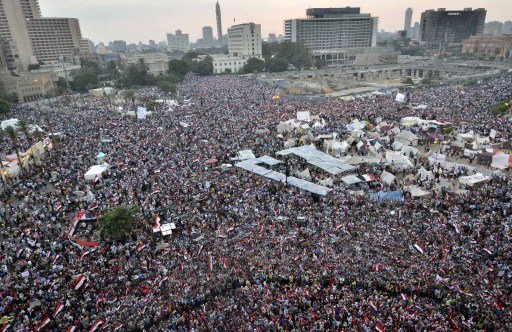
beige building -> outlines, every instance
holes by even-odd
[[[21,70],[26,69],[31,64],[38,63],[33,51],[27,29],[27,20],[40,18],[41,14],[38,2],[37,0],[0,0],[0,38],[3,42],[0,46],[4,53],[7,63],[9,69],[14,70],[16,69]]]
[[[189,34],[183,34],[181,30],[176,30],[176,34],[168,33],[167,35],[168,51],[173,52],[177,51],[187,53],[190,49]]]
[[[16,93],[18,96],[20,101],[25,102],[35,101],[53,94],[55,91],[55,86],[54,81],[58,80],[55,74],[50,72],[46,73],[40,73],[24,72],[20,73],[19,77],[12,76],[6,71],[0,73],[0,84],[5,94],[9,94]]]
[[[262,49],[261,24],[249,23],[234,25],[228,29],[229,47],[229,54],[232,56],[246,57],[247,56],[258,58],[262,57]]]
[[[169,68],[168,58],[165,53],[125,53],[121,54],[121,58],[125,65],[126,66],[133,64],[138,64],[140,59],[143,59],[149,70],[148,73],[157,76],[157,75],[166,73]]]
[[[79,22],[77,18],[40,18],[38,19],[32,19],[27,21],[27,26],[32,45],[32,49],[38,61],[46,62],[57,61],[63,57],[68,58],[77,54],[90,52],[88,42],[82,38]]]
[[[468,39],[463,42],[462,53],[478,55],[483,56],[496,57],[511,58],[512,48],[512,34],[508,34],[504,35],[497,36],[491,35],[482,35],[472,36]]]

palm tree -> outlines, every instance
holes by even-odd
[[[27,140],[31,147],[33,144],[33,140],[29,132],[30,132],[30,127],[27,122],[23,120],[19,120],[16,125],[15,128],[17,131],[22,132],[25,136]]]
[[[123,95],[125,102],[132,101],[133,108],[135,109],[135,102],[136,98],[135,95],[135,91],[133,90],[126,90]]]
[[[12,146],[15,151],[20,169],[22,173],[23,174],[25,170],[24,170],[23,166],[19,152],[18,141],[18,133],[14,127],[12,126],[8,126],[3,130],[2,134],[10,139],[11,141]]]
[[[57,145],[58,137],[56,136],[52,126],[48,117],[46,117],[45,120],[47,126],[50,131],[51,135],[51,139],[53,147],[53,148],[57,148]]]

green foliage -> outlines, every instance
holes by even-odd
[[[118,207],[104,214],[99,221],[99,226],[101,235],[106,238],[114,240],[117,239],[121,239],[129,235],[132,231],[136,221],[135,216],[140,210],[135,206],[118,206]]]
[[[275,42],[271,43],[266,42],[262,42],[262,54],[265,59],[270,59],[272,56],[273,55],[277,53],[278,49],[279,43]]]
[[[28,68],[28,72],[29,71],[40,69],[41,65],[40,67],[40,64],[29,64],[27,70]]]
[[[444,128],[441,130],[443,135],[448,135],[452,133],[454,129],[452,128],[454,127],[447,127],[445,128]]]
[[[264,70],[265,66],[265,62],[259,59],[255,58],[250,58],[247,62],[247,63],[243,68],[243,72],[246,73],[261,72]]]
[[[411,77],[407,77],[404,81],[403,83],[409,85],[414,85],[414,82]]]
[[[10,110],[11,105],[10,104],[7,100],[3,99],[0,98],[0,115],[4,115],[7,114]]]
[[[503,113],[509,112],[512,108],[512,101],[504,101],[497,103],[492,109],[492,113],[496,115],[505,114]]]
[[[193,60],[193,59],[197,59],[200,54],[199,52],[193,51],[188,51],[182,58],[183,61],[189,62]]]
[[[148,74],[149,70],[147,65],[143,59],[139,59],[138,64],[131,64],[125,68],[124,74],[122,80],[123,86],[129,88],[136,86],[152,85],[154,82],[153,78]]]
[[[164,80],[163,81],[157,82],[157,85],[160,90],[167,93],[175,94],[177,90],[177,89],[176,85],[171,82]]]
[[[152,111],[154,111],[156,109],[157,103],[154,101],[150,101],[149,103],[148,101],[146,108],[147,106],[147,110]]]
[[[61,77],[60,76],[58,80],[56,83],[56,91],[58,94],[62,94],[67,91],[67,83],[65,79]]]
[[[277,57],[286,59],[292,64],[299,69],[305,68],[311,66],[312,60],[311,53],[304,44],[294,42],[286,41],[279,44],[277,48]]]
[[[316,59],[315,62],[316,67],[319,69],[326,67],[328,64],[328,62],[324,59]]]
[[[195,73],[202,76],[211,75],[213,74],[213,62],[211,57],[207,56],[204,60],[200,61],[192,61],[189,63],[190,67],[190,70]]]
[[[463,85],[468,86],[476,86],[478,84],[477,80],[473,80],[475,79],[471,80],[470,80],[464,83],[466,84]]]
[[[173,74],[182,79],[183,79],[190,69],[189,62],[185,60],[170,60],[169,63],[169,67],[168,72],[169,74]]]
[[[88,66],[80,68],[82,69],[75,71],[72,73],[73,80],[71,84],[71,87],[74,91],[85,92],[98,86],[99,80],[98,75],[93,67],[86,67]]]
[[[283,58],[271,58],[266,60],[266,65],[267,71],[272,72],[282,72],[287,71],[289,64],[288,60]]]
[[[117,79],[121,76],[117,65],[115,61],[110,61],[107,66],[109,78],[113,80]]]

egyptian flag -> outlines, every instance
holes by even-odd
[[[96,311],[99,311],[99,305],[100,303],[105,301],[105,299],[103,295],[99,296],[96,300],[95,304],[96,308]]]
[[[45,327],[50,321],[50,319],[47,315],[39,325],[37,328],[37,331],[39,331]]]
[[[74,332],[76,329],[76,327],[74,326],[72,326],[68,328],[67,332]]]
[[[153,233],[155,233],[160,232],[161,228],[160,227],[160,217],[157,215],[155,215],[154,218],[153,229]]]
[[[119,324],[121,323],[118,324],[115,326],[113,331],[115,332],[116,331],[120,330],[123,326],[123,324]]]
[[[379,323],[377,323],[376,326],[376,330],[380,332],[385,332],[385,328],[383,324]]]
[[[210,271],[213,271],[213,257],[210,253],[209,258],[209,267]]]
[[[53,315],[52,315],[54,318],[63,310],[64,306],[64,305],[60,299],[58,302],[58,303],[53,312]]]
[[[73,283],[73,287],[75,291],[82,287],[86,280],[86,276],[83,274],[79,274],[76,279],[75,279]]]
[[[0,332],[4,332],[8,330],[8,328],[12,325],[8,323],[7,323],[3,325],[0,325]]]
[[[376,178],[371,174],[366,174],[362,176],[366,182],[372,182],[376,180]]]
[[[136,249],[138,253],[139,252],[142,251],[146,246],[141,240],[137,245]]]
[[[89,330],[89,332],[93,332],[95,331],[104,323],[103,320],[99,320],[97,321],[93,324]]]

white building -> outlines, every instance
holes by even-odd
[[[187,53],[190,49],[189,34],[183,34],[181,30],[176,30],[176,34],[168,33],[167,36],[168,51],[172,52],[177,51]]]
[[[48,18],[28,19],[27,21],[28,32],[30,37],[33,51],[38,61],[41,61],[46,63],[59,60],[62,56],[69,57],[79,54],[85,54],[90,53],[89,44],[87,40],[83,39],[78,19],[74,18]]]
[[[241,57],[222,54],[209,55],[212,59],[213,69],[214,74],[229,73],[233,73],[235,74],[240,72],[247,63],[247,62],[251,57]],[[205,56],[200,56],[199,59],[204,59]]]
[[[169,68],[168,58],[165,53],[125,53],[121,54],[121,58],[126,66],[133,64],[138,64],[140,59],[143,59],[145,64],[148,66],[148,73],[157,76],[157,75],[166,73]]]
[[[36,64],[37,60],[33,52],[27,28],[27,20],[41,17],[41,12],[37,0],[20,0],[16,1],[10,0],[0,0],[0,50],[3,50],[8,68],[21,70],[26,69],[31,64]]]
[[[253,23],[246,23],[233,26],[229,28],[228,27],[229,51],[230,56],[248,56],[256,58],[261,58],[262,54],[262,48],[261,25]]]
[[[326,60],[330,61],[330,54],[334,58],[338,57],[340,52],[343,52],[348,49],[356,49],[367,48],[376,46],[376,37],[378,29],[378,17],[373,17],[369,14],[360,14],[360,8],[354,7],[348,7],[344,8],[312,8],[307,10],[307,18],[303,19],[295,19],[285,20],[284,24],[285,28],[285,41],[300,42],[309,48],[314,56],[324,58],[328,55]]]

